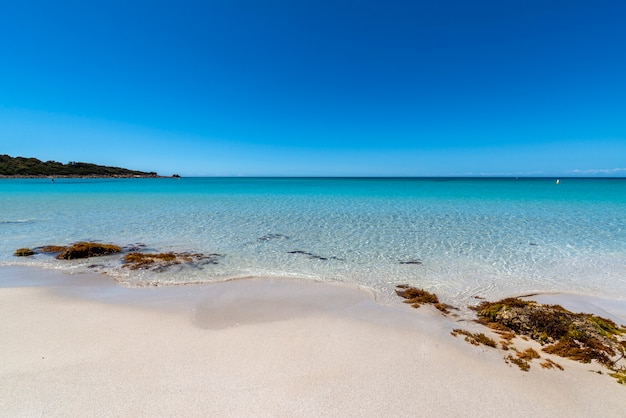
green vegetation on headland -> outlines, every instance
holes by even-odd
[[[35,158],[13,157],[6,155],[0,155],[0,177],[158,177],[157,172],[145,172],[116,167],[101,166],[95,164],[79,162],[71,162],[64,164],[54,161],[43,162]]]

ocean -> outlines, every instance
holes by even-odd
[[[477,297],[490,299],[539,292],[569,292],[626,300],[626,179],[562,179],[558,185],[554,179],[438,178],[140,178],[136,179],[18,179],[0,179],[0,265],[22,265],[64,270],[72,273],[101,272],[127,286],[166,285],[220,281],[251,277],[297,278],[348,283],[372,289],[383,303],[393,297],[396,284],[409,284],[437,293],[444,302],[459,306],[475,303]],[[29,257],[14,257],[16,248],[71,244],[78,241],[100,241],[124,246],[142,244],[145,251],[220,254],[215,263],[176,266],[164,271],[131,270],[123,267],[119,255],[64,262],[44,253]]]

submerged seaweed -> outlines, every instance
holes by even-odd
[[[291,254],[296,254],[303,255],[307,256],[307,258],[311,259],[324,261],[333,260],[343,261],[343,259],[339,258],[333,256],[329,257],[320,256],[312,253],[300,250],[292,250],[294,251],[289,251],[286,253]]]
[[[220,254],[210,254],[206,255],[197,253],[176,253],[172,252],[164,253],[148,253],[133,252],[126,254],[123,258],[123,266],[134,270],[141,269],[148,270],[163,271],[173,266],[184,264],[188,265],[197,264],[217,264],[219,258],[224,257]]]
[[[32,249],[28,248],[19,248],[14,252],[14,256],[20,257],[31,256],[35,254],[35,253]]]
[[[55,257],[58,259],[62,259],[66,260],[87,258],[108,255],[122,252],[122,248],[113,244],[104,244],[92,242],[78,242],[66,248]]]

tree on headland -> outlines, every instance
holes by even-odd
[[[116,167],[102,166],[90,163],[76,162],[72,161],[67,164],[63,164],[55,161],[49,161],[43,162],[35,158],[15,157],[11,157],[7,155],[0,155],[0,176],[13,177],[27,176],[38,177],[56,176],[81,177],[85,176],[94,177],[157,177],[157,172],[145,172]]]

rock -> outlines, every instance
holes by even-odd
[[[317,260],[325,261],[329,260],[346,261],[342,259],[334,256],[329,257],[325,257],[321,256],[308,252],[300,250],[295,250],[293,251],[289,251],[286,253],[291,254],[296,254],[305,255],[307,258]]]
[[[399,264],[404,265],[421,265],[422,263],[422,261],[420,260],[409,260],[405,261],[400,261]]]

